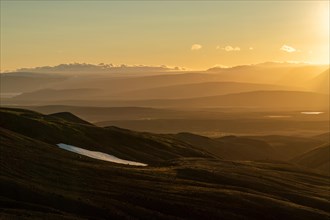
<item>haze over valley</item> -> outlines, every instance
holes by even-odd
[[[96,65],[74,64],[75,69],[69,65],[63,65],[30,69],[30,72],[10,72],[1,74],[1,94],[16,94],[11,97],[3,95],[1,102],[2,106],[15,107],[20,107],[47,113],[53,113],[67,111],[99,125],[113,125],[134,130],[165,133],[188,132],[210,135],[265,133],[305,135],[307,133],[314,134],[328,131],[329,107],[329,93],[323,91],[329,91],[329,67],[324,65],[316,65],[281,63],[263,63],[259,64],[227,68],[215,68],[200,72],[190,71],[178,71],[168,70],[164,68],[159,72],[152,68],[148,72],[146,67],[122,67],[120,72],[112,73],[110,68],[108,73],[97,74],[86,70],[100,67]],[[149,75],[139,74],[140,68],[144,69]],[[319,114],[306,114],[302,112],[319,112]],[[296,76],[301,73],[302,77],[298,81]]]

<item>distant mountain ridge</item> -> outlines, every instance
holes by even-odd
[[[54,66],[45,66],[30,68],[24,68],[18,69],[13,72],[24,72],[47,73],[71,73],[69,72],[78,73],[91,72],[98,73],[121,72],[144,72],[148,71],[155,72],[163,72],[175,70],[184,70],[184,68],[178,67],[168,67],[164,65],[159,66],[137,65],[130,65],[120,64],[122,65],[106,64],[102,63],[98,64],[78,63],[70,63],[68,64],[61,64]]]
[[[62,64],[55,67],[42,67],[33,69],[24,69],[19,72],[10,72],[0,74],[1,80],[1,92],[28,92],[46,88],[61,89],[93,88],[104,89],[116,93],[147,89],[175,85],[208,82],[224,82],[228,81],[245,83],[266,84],[294,87],[301,87],[301,90],[311,90],[310,85],[308,81],[328,69],[330,67],[325,65],[295,64],[272,63],[270,64],[261,64],[241,66],[226,68],[217,68],[207,71],[183,71],[182,68],[172,68],[164,66],[156,67],[150,67],[141,65],[135,66],[129,66],[125,65],[120,67],[113,66],[106,64],[99,65],[85,64]],[[109,70],[117,70],[114,72],[105,72]],[[64,71],[70,69],[68,73]]]

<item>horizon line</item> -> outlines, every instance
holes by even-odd
[[[49,65],[29,67],[23,67],[14,69],[10,69],[2,71],[0,66],[0,74],[9,73],[13,73],[23,71],[29,71],[27,70],[34,71],[43,69],[48,68],[52,69],[58,67],[62,65],[70,66],[71,65],[84,66],[105,67],[110,70],[116,68],[163,68],[165,72],[171,72],[175,71],[179,72],[200,71],[206,71],[214,68],[225,69],[229,69],[237,67],[246,66],[254,66],[264,64],[288,64],[305,65],[326,66],[330,66],[330,62],[328,63],[320,63],[301,61],[267,61],[263,62],[247,64],[241,64],[230,66],[218,64],[205,69],[195,69],[184,67],[177,66],[159,65],[134,64],[124,64],[100,63],[96,63],[76,62],[64,63],[60,63],[56,65]]]

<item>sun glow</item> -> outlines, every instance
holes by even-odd
[[[320,28],[321,28],[325,35],[329,36],[329,3],[328,1],[324,3],[326,4],[321,4],[319,8],[319,15],[318,19],[320,24]]]
[[[330,8],[329,1],[321,1],[323,2],[318,2],[311,14],[310,21],[311,21],[310,25],[310,29],[311,33],[315,36],[315,39],[310,41],[310,43],[315,45],[315,47],[310,49],[309,53],[310,55],[310,61],[314,63],[325,64],[329,64],[329,40],[330,36],[329,31],[329,14]],[[318,52],[314,51],[317,50]]]
[[[4,72],[24,67],[45,66],[53,66],[62,63],[100,63],[166,65],[183,67],[198,70],[207,69],[217,64],[232,66],[278,60],[284,61],[295,60],[301,62],[319,63],[324,64],[329,62],[329,0],[316,0],[311,1],[195,1],[192,5],[186,1],[142,1],[134,3],[110,1],[84,1],[83,5],[76,1],[71,1],[67,3],[52,1],[8,1],[1,1],[1,48],[1,71]],[[55,14],[54,7],[59,9]]]

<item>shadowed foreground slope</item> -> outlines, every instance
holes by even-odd
[[[164,160],[157,166],[139,167],[133,167],[95,160],[62,150],[56,147],[51,141],[57,141],[56,136],[73,128],[79,132],[80,126],[88,126],[84,132],[91,132],[99,127],[70,123],[58,123],[58,119],[53,122],[61,132],[51,134],[52,139],[42,139],[34,134],[8,124],[0,129],[1,137],[1,180],[0,215],[1,219],[11,218],[86,219],[149,219],[153,218],[162,219],[329,219],[329,183],[326,176],[311,173],[284,163],[234,162],[213,158],[206,153],[204,157],[202,153],[193,155],[186,144],[182,150],[180,158]],[[164,139],[160,136],[154,135],[149,138],[161,138],[149,144],[156,145],[165,154],[176,148],[174,139],[173,149],[160,144]],[[22,113],[23,110],[9,110],[16,113],[16,122],[20,122],[23,113],[26,119],[25,123],[31,123],[33,112]],[[131,151],[126,150],[123,154],[128,157],[144,159],[135,155],[135,150]],[[128,139],[132,138],[132,132],[126,131],[122,135]],[[140,133],[135,133],[135,137],[141,137],[145,141],[149,140]],[[7,117],[9,113],[1,115],[2,125]],[[88,133],[88,138],[92,139],[94,135],[100,133]],[[45,123],[39,114],[37,122]],[[118,137],[110,136],[113,141]],[[55,132],[55,128],[46,132]]]
[[[303,154],[297,157],[292,160],[293,162],[305,167],[307,167],[327,174],[330,175],[330,158],[329,160],[330,154],[330,144],[328,143],[320,146],[316,148],[306,152]]]
[[[183,157],[215,157],[210,154],[193,147],[190,145],[172,138],[161,135],[146,133],[140,133],[114,127],[101,128],[90,124],[82,120],[71,114],[65,113],[46,115],[27,110],[6,108],[0,108],[0,123],[2,127],[46,143],[54,145],[61,143],[67,144],[83,148],[88,150],[99,151],[124,159],[151,164],[157,164],[167,160]]]

